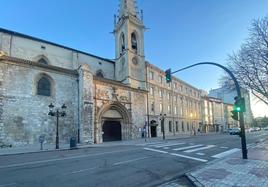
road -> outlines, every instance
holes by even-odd
[[[73,150],[24,154],[18,155],[0,156],[0,187],[13,187],[17,186],[34,187],[44,186],[45,187],[52,186],[58,187],[62,186],[66,187],[105,186],[110,187],[117,186],[154,186],[181,176],[182,174],[210,161],[228,156],[232,153],[240,153],[240,138],[235,135],[216,135],[199,135],[186,138],[148,143],[144,143],[129,145],[116,145],[104,146]],[[250,133],[247,137],[248,145],[251,146],[255,143],[263,140],[268,136],[268,131]]]

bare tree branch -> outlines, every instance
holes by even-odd
[[[228,66],[234,74],[243,88],[251,90],[252,94],[268,105],[268,16],[262,19],[254,20],[251,26],[250,31],[250,35],[248,39],[242,44],[240,50],[236,52],[229,56],[228,61]],[[221,86],[228,87],[232,86],[233,83],[224,75],[219,82]]]

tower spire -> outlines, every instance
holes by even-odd
[[[136,0],[120,0],[120,4],[119,15],[120,19],[122,16],[126,16],[131,15],[137,17],[138,11],[137,4]]]

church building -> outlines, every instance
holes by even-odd
[[[62,111],[61,107],[64,103],[66,107],[66,116],[59,116],[58,127],[59,139],[61,143],[69,142],[71,137],[76,137],[79,143],[100,143],[108,141],[115,141],[135,139],[145,137],[157,137],[162,136],[163,129],[167,135],[187,134],[197,130],[201,121],[201,104],[200,90],[175,77],[172,78],[172,83],[166,84],[164,71],[145,60],[144,49],[144,34],[145,28],[142,16],[137,10],[135,0],[121,0],[119,13],[115,18],[114,35],[115,39],[115,60],[108,59],[75,49],[20,33],[0,28],[0,142],[16,146],[38,143],[40,135],[44,135],[46,143],[54,143],[56,136],[56,117],[48,115],[51,102],[55,106],[54,110]],[[165,117],[164,126],[160,125],[159,118],[160,114]]]

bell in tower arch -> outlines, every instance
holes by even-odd
[[[132,49],[136,54],[138,49],[137,42],[137,38],[135,33],[133,32],[131,35],[131,45]]]

